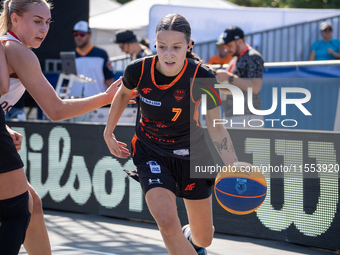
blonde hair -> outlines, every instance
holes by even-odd
[[[1,36],[5,34],[10,30],[12,25],[11,21],[11,17],[12,13],[16,13],[18,16],[22,16],[23,14],[24,13],[28,11],[28,5],[31,4],[46,4],[51,10],[52,6],[52,3],[48,0],[5,0],[3,3],[3,8],[0,17],[0,36]]]

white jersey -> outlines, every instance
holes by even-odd
[[[10,78],[10,85],[9,92],[2,96],[0,96],[0,104],[5,114],[11,109],[22,96],[24,93],[26,89],[18,78]],[[7,33],[7,34],[1,37],[0,36],[0,41],[5,41],[9,40],[16,41],[22,44],[18,39],[11,35],[12,34]]]

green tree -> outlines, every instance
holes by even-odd
[[[334,8],[339,9],[340,7],[340,1],[338,0],[228,0],[228,1],[236,4],[241,6],[254,7],[278,7],[285,8],[283,7],[294,8],[314,8],[318,9],[323,8]]]

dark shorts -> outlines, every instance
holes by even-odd
[[[5,120],[3,111],[0,107],[0,173],[3,173],[11,171],[22,168],[24,165],[16,149],[12,139],[6,128],[5,124]]]
[[[150,149],[137,139],[135,143],[135,153],[133,157],[134,164],[136,165],[139,178],[144,194],[151,189],[157,187],[161,187],[169,190],[175,194],[178,197],[189,199],[203,199],[207,198],[212,194],[213,180],[204,178],[194,179],[190,178],[190,160],[162,156]],[[205,163],[210,161],[214,162],[209,151],[205,155],[197,160]],[[195,161],[195,164],[201,165],[200,163]]]

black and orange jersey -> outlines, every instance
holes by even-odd
[[[203,152],[206,148],[203,132],[198,120],[199,112],[199,106],[202,94],[210,94],[207,97],[207,110],[220,106],[219,96],[213,87],[217,82],[213,73],[206,67],[197,62],[192,59],[186,59],[184,66],[180,73],[173,77],[168,77],[161,74],[155,67],[158,57],[157,56],[136,60],[130,63],[125,70],[123,80],[123,84],[129,89],[138,88],[141,113],[137,122],[136,133],[137,137],[146,145],[161,155],[189,159],[189,155],[200,155],[199,150]],[[206,83],[196,82],[198,78],[209,78],[209,84]],[[195,148],[195,153],[189,151],[191,142],[191,148]]]

